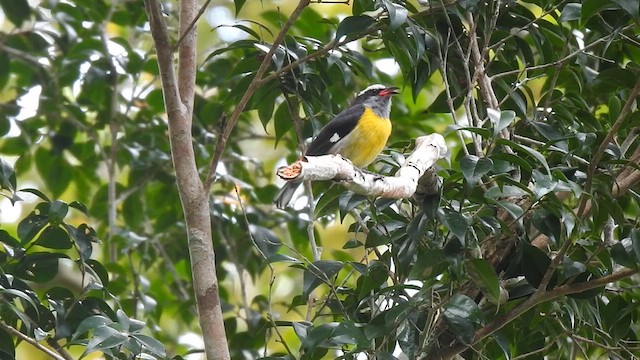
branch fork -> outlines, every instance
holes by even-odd
[[[433,172],[426,173],[437,161],[445,156],[448,150],[443,137],[439,134],[432,134],[417,138],[415,148],[412,154],[408,157],[395,176],[382,176],[356,167],[348,160],[339,155],[308,156],[289,165],[281,167],[277,170],[277,174],[282,180],[299,182],[306,181],[334,180],[353,192],[363,195],[395,199],[408,198],[414,195],[418,189],[419,181],[424,174],[434,175]]]

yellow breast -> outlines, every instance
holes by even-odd
[[[360,167],[365,167],[372,163],[380,153],[386,144],[391,132],[392,126],[390,120],[379,117],[370,109],[366,108],[359,122],[349,135],[349,139],[345,139],[345,146],[338,152],[344,157],[350,159],[355,166]]]

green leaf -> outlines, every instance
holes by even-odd
[[[493,161],[488,158],[481,158],[477,156],[473,155],[468,155],[459,160],[459,164],[462,172],[469,185],[474,185],[481,180],[481,177],[486,174],[492,169],[493,165]]]
[[[609,110],[609,122],[614,123],[619,115],[622,107],[620,98],[614,95],[610,95],[608,104]]]
[[[632,229],[631,232],[630,237],[632,244],[633,249],[636,259],[637,262],[640,263],[640,229]]]
[[[33,194],[37,196],[43,200],[50,203],[51,201],[44,193],[37,189],[33,188],[26,188],[19,191],[24,192],[25,192]]]
[[[465,269],[470,278],[493,304],[500,304],[500,289],[499,280],[492,266],[484,259],[469,259],[464,262]]]
[[[559,21],[562,22],[572,21],[580,19],[582,4],[578,3],[568,3],[570,4],[566,4],[562,10]]]
[[[95,315],[86,318],[80,322],[72,336],[72,340],[74,340],[90,331],[97,329],[99,327],[113,323],[111,319],[101,315]]]
[[[53,249],[70,249],[73,245],[67,232],[61,228],[57,226],[52,225],[45,228],[35,242],[35,244],[46,248]]]
[[[477,304],[472,299],[465,295],[458,294],[453,296],[445,306],[443,315],[446,322],[451,329],[451,331],[458,340],[465,344],[469,344],[473,341],[475,328],[475,324],[482,322],[482,313]]]
[[[277,109],[273,117],[274,121],[274,125],[275,133],[276,143],[287,133],[293,128],[293,121],[286,101],[280,104]]]
[[[489,108],[487,111],[490,121],[493,126],[493,137],[497,136],[500,132],[509,126],[515,119],[516,113],[511,110],[499,111]]]
[[[323,283],[328,283],[332,281],[331,279],[342,269],[343,263],[338,261],[322,260],[311,263],[304,272],[303,277],[303,288],[302,297],[305,302],[313,290]]]
[[[427,251],[419,252],[414,264],[409,275],[409,279],[425,280],[433,278],[441,274],[449,266],[443,249],[430,249]]]
[[[24,21],[30,18],[31,14],[31,9],[27,0],[0,0],[0,4],[5,15],[16,27],[21,27]]]
[[[365,298],[370,295],[372,290],[378,292],[380,288],[387,280],[389,272],[388,268],[385,264],[380,261],[373,261],[367,268],[367,272],[362,276],[358,279],[358,287],[359,299]]]
[[[553,192],[558,186],[558,182],[554,177],[547,176],[536,170],[532,171],[532,176],[534,180],[534,186],[532,190],[534,193],[534,197],[537,201],[548,194]]]
[[[89,216],[89,213],[87,208],[85,204],[82,203],[77,201],[72,201],[74,202],[69,203],[69,207],[71,207],[82,212],[85,215]]]
[[[497,186],[492,187],[487,190],[483,195],[487,198],[493,198],[493,199],[505,197],[516,197],[525,196],[529,194],[519,187],[510,185],[506,185],[501,187]]]
[[[235,12],[236,17],[237,17],[246,1],[247,0],[234,0],[234,2],[236,13]]]
[[[16,359],[15,353],[15,349],[14,338],[2,329],[0,329],[0,359],[6,359],[8,360],[12,359]]]
[[[605,289],[605,285],[595,288],[581,292],[568,295],[569,297],[577,299],[590,299],[602,294]],[[575,277],[572,283],[577,284],[598,279],[598,278],[602,277],[592,271],[584,271]]]
[[[404,7],[387,0],[383,0],[383,3],[387,11],[389,18],[389,31],[392,31],[398,28],[406,22],[408,17],[408,10]]]
[[[583,28],[589,20],[594,16],[598,15],[602,10],[614,8],[613,2],[609,0],[584,0],[582,3],[580,20],[580,24]]]
[[[616,3],[630,15],[631,15],[631,17],[637,21],[639,16],[639,12],[640,8],[638,0],[612,0]]]
[[[37,169],[40,175],[43,179],[54,197],[59,197],[67,188],[73,177],[73,168],[68,163],[62,155],[55,155],[41,147],[36,151],[35,160]]]
[[[628,238],[614,244],[611,248],[611,257],[617,264],[631,268],[638,268],[639,262],[635,255],[634,243]]]
[[[0,189],[4,189],[8,190],[13,193],[16,189],[16,176],[13,167],[7,162],[4,159],[0,158]]]
[[[58,263],[60,258],[68,258],[66,255],[57,253],[33,253],[22,258],[15,274],[22,279],[39,283],[45,283],[51,281],[58,274]]]
[[[166,349],[163,343],[162,343],[156,339],[146,335],[140,334],[132,334],[132,338],[136,339],[143,347],[144,352],[147,352],[158,357],[162,358],[166,358]]]
[[[20,248],[21,246],[20,242],[8,233],[6,230],[0,229],[0,242],[4,243],[5,244],[14,248]]]
[[[443,224],[464,244],[465,240],[465,236],[471,223],[471,220],[467,214],[461,214],[455,211],[447,209],[443,209],[440,211],[438,211],[438,217]]]
[[[491,132],[489,129],[482,128],[476,127],[465,127],[457,125],[450,125],[447,129],[443,135],[447,135],[450,131],[469,131],[475,133],[479,135],[483,138],[485,139],[489,139],[492,137]]]
[[[336,41],[340,41],[342,37],[357,33],[363,32],[371,28],[374,23],[374,19],[369,16],[363,15],[359,15],[355,16],[351,16],[347,17],[341,21],[337,28],[335,37]]]
[[[562,231],[560,220],[555,214],[553,214],[545,209],[537,209],[532,216],[532,223],[539,231],[548,236],[553,243],[557,245],[560,239],[561,239]]]
[[[630,302],[621,296],[614,296],[609,299],[609,301],[600,311],[603,320],[604,330],[612,339],[612,341],[618,342],[620,339],[625,337],[632,327],[632,322],[636,315],[640,304],[636,301]]]
[[[97,351],[106,350],[117,347],[128,340],[128,335],[120,330],[112,327],[117,324],[108,324],[95,328],[93,335],[88,343],[82,356]]]
[[[49,221],[54,225],[62,223],[68,212],[68,204],[59,200],[57,200],[50,204],[48,215]]]
[[[79,254],[82,260],[86,260],[90,258],[93,250],[93,243],[98,241],[94,230],[85,224],[82,224],[77,228],[71,225],[64,223],[63,226],[71,238],[75,243],[78,248]]]
[[[539,152],[527,146],[516,143],[512,141],[501,138],[496,140],[497,145],[501,145],[508,146],[515,150],[524,152],[528,154],[538,161],[542,165],[543,165],[546,170],[547,174],[551,173],[549,166],[545,157]]]
[[[32,212],[18,224],[17,234],[19,239],[21,239],[21,244],[25,245],[31,241],[45,226],[49,221],[47,216],[43,215],[38,215],[35,211]]]
[[[264,255],[268,258],[273,255],[277,253],[277,252],[281,246],[281,241],[275,233],[269,229],[258,225],[250,224],[249,227],[249,231],[251,234],[256,245]]]
[[[349,239],[343,246],[342,248],[345,249],[352,249],[364,246],[364,245],[362,242],[355,239]]]
[[[525,241],[521,241],[520,244],[523,256],[521,264],[521,269],[527,281],[532,286],[536,288],[539,286],[552,260],[541,250]],[[548,289],[555,285],[556,274],[555,273],[552,279],[547,286]]]

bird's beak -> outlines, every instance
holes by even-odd
[[[397,87],[390,87],[386,88],[380,92],[380,95],[385,96],[390,96],[395,94],[399,94],[399,88]]]

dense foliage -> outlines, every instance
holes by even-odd
[[[217,270],[229,348],[233,359],[436,358],[460,354],[465,358],[632,358],[639,350],[637,270],[640,264],[639,144],[640,41],[639,0],[404,1],[398,0],[308,1],[270,60],[265,57],[296,4],[236,0],[209,4],[197,25],[199,57],[192,134],[198,169],[204,178],[229,117],[248,90],[262,61],[270,65],[229,136],[212,187],[210,205]],[[155,49],[143,3],[131,0],[0,0],[0,186],[4,199],[0,221],[0,359],[13,359],[19,351],[66,359],[101,351],[108,358],[166,358],[201,351],[199,333],[183,213],[177,192]],[[437,166],[441,191],[420,201],[371,199],[326,183],[313,184],[312,207],[303,195],[284,212],[271,205],[279,184],[274,174],[277,166],[296,159],[303,144],[348,103],[355,93],[373,82],[403,87],[392,108],[393,133],[388,148],[370,170],[392,176],[418,136],[438,131],[447,137],[451,155]],[[173,44],[180,42],[176,2],[163,3]]]

